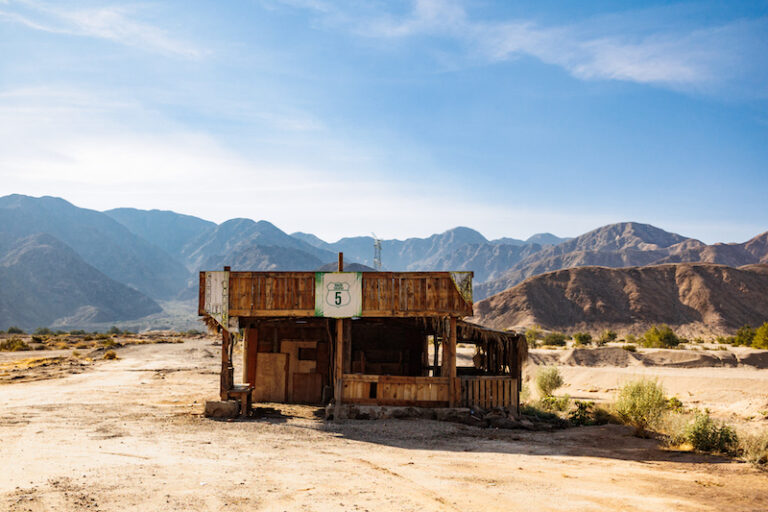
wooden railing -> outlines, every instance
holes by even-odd
[[[477,406],[487,409],[498,407],[504,407],[516,413],[519,405],[519,398],[516,379],[508,376],[463,376],[458,378],[461,382],[459,404],[463,407],[470,407]]]
[[[447,407],[450,402],[450,390],[451,379],[447,377],[415,377],[353,374],[344,374],[342,388],[342,401],[346,403],[377,405],[409,406],[422,407]]]

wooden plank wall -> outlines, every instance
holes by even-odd
[[[314,272],[230,272],[230,289],[229,316],[266,316],[258,312],[268,312],[269,316],[310,316],[314,314],[315,301],[314,296],[315,276]]]
[[[450,315],[465,316],[472,315],[472,305],[466,302],[454,285],[449,273],[438,272],[369,272],[363,274],[363,315],[380,317],[395,316],[410,316],[416,313],[427,315]]]
[[[478,406],[487,409],[498,407],[504,407],[516,412],[518,403],[517,380],[511,377],[505,376],[463,376],[458,378],[461,381],[459,406],[466,407]]]
[[[450,399],[450,379],[446,377],[416,377],[346,374],[343,376],[342,393],[343,401],[349,403],[402,406],[435,407],[443,407],[448,406]],[[372,398],[371,385],[376,384],[375,397]]]
[[[363,272],[362,291],[363,296],[362,315],[370,317],[451,316],[463,317],[473,315],[472,303],[465,300],[454,285],[449,272]],[[230,272],[229,293],[229,317],[300,316],[314,316],[315,300],[315,272]],[[199,314],[209,313],[205,303],[205,296],[201,293],[199,297]],[[205,287],[205,275],[201,272],[200,285]]]

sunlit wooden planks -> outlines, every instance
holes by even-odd
[[[449,272],[368,272],[363,274],[363,303],[362,310],[363,316],[385,317],[390,316],[439,316],[446,315],[465,316],[472,315],[472,304],[463,298],[452,281]]]
[[[230,277],[230,316],[314,316],[314,273],[308,272],[231,272]]]
[[[477,406],[487,409],[497,407],[503,407],[511,410],[516,411],[519,403],[517,389],[517,383],[516,379],[506,376],[463,376],[458,379],[461,381],[460,394],[460,405],[463,407],[470,407]]]
[[[454,316],[459,317],[473,315],[472,301],[464,298],[454,284],[450,272],[364,272],[362,279],[362,316],[375,317]],[[315,316],[315,272],[229,272],[229,317]],[[198,314],[208,313],[205,295],[202,291],[205,286],[205,273],[201,272]]]
[[[343,376],[342,393],[343,401],[348,403],[402,406],[440,407],[449,405],[451,380],[446,377],[415,377],[372,375],[346,374]]]

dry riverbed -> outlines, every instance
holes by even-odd
[[[495,430],[429,421],[396,420],[325,423],[313,407],[287,406],[262,409],[256,418],[243,421],[215,421],[201,416],[203,402],[218,395],[218,349],[210,339],[191,339],[182,344],[134,345],[116,349],[120,359],[113,361],[93,360],[82,372],[52,379],[31,381],[20,379],[0,384],[0,511],[276,510],[361,511],[369,510],[460,511],[527,510],[611,510],[748,511],[768,509],[768,475],[747,464],[716,457],[662,450],[655,441],[633,437],[629,429],[617,426],[574,428],[551,433]],[[577,391],[590,394],[588,381],[601,377],[595,373],[579,382],[579,367],[571,367],[566,375]],[[612,376],[593,386],[604,392],[628,368],[614,367]],[[704,386],[690,400],[720,401]]]

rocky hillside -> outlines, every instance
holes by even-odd
[[[605,226],[555,246],[546,247],[517,262],[499,277],[488,282],[479,284],[475,289],[475,298],[481,299],[509,288],[532,276],[561,269],[585,266],[627,267],[679,262],[705,262],[739,266],[768,261],[768,232],[742,244],[723,244],[707,245],[697,240],[670,233],[650,225],[628,222]]]
[[[626,268],[584,267],[561,270],[532,277],[514,287],[475,304],[476,321],[494,328],[510,328],[540,325],[545,328],[566,331],[612,329],[622,333],[631,332],[640,333],[652,324],[667,323],[687,335],[731,332],[743,324],[758,325],[768,320],[768,265],[760,264],[737,268],[705,263],[683,263]]]
[[[170,299],[186,286],[189,273],[185,267],[157,246],[131,232],[127,228],[104,213],[77,207],[62,199],[51,197],[36,198],[19,195],[0,197],[0,258],[18,241],[36,234],[45,233],[51,235],[71,248],[87,263],[112,279],[138,290],[154,299]]]
[[[0,331],[14,325],[27,329],[45,326],[56,326],[63,327],[135,319],[163,311],[157,303],[140,292],[111,279],[85,261],[67,245],[50,235],[38,234],[16,241],[0,259]]]

